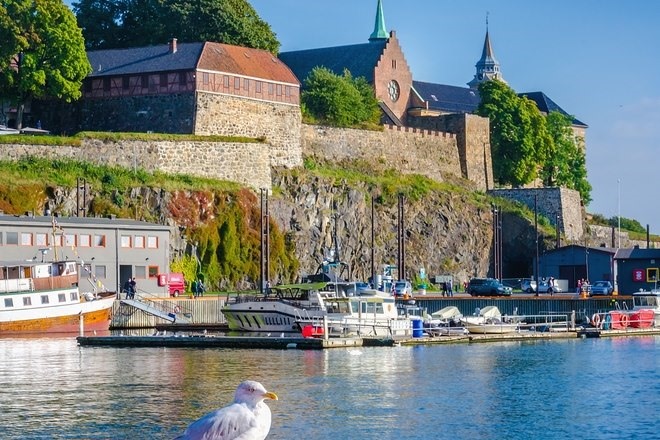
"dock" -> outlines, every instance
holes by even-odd
[[[608,330],[589,328],[578,328],[574,330],[551,332],[542,332],[524,331],[500,334],[471,334],[456,336],[430,336],[398,338],[354,337],[306,338],[297,335],[287,336],[230,336],[211,334],[189,333],[143,336],[78,336],[77,341],[80,346],[143,347],[227,348],[240,349],[286,349],[319,350],[335,348],[434,345],[465,343],[484,343],[510,341],[529,341],[586,338],[625,337],[635,336],[660,335],[660,328]]]

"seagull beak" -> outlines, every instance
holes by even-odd
[[[265,392],[267,393],[263,394],[263,397],[266,398],[274,400],[278,400],[278,396],[275,393],[271,392]]]

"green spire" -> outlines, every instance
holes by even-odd
[[[388,38],[388,34],[386,29],[384,17],[382,4],[382,0],[378,0],[377,12],[375,22],[374,31],[370,36],[369,41],[376,41]]]

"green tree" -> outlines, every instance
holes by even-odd
[[[529,99],[520,97],[506,84],[497,80],[483,82],[479,88],[481,99],[477,114],[490,118],[490,131],[494,178],[500,184],[510,184],[514,186],[520,186],[528,183],[537,177],[537,167],[543,160],[550,141],[543,118],[535,104]]]
[[[0,2],[0,36],[2,40],[0,47],[0,97],[15,103],[18,109],[16,125],[21,129],[25,103],[35,98],[58,98],[68,102],[80,98],[82,81],[92,71],[86,56],[81,30],[71,10],[60,0],[13,0]]]
[[[315,67],[305,81],[305,88],[301,96],[304,112],[325,123],[338,126],[352,126],[362,123],[377,123],[380,114],[378,104],[372,88],[364,78],[354,79],[347,69],[341,77],[324,67]]]
[[[279,51],[279,43],[269,24],[262,20],[247,0],[81,0],[73,4],[74,10],[84,33],[87,47],[91,49],[123,48],[162,44],[174,36],[182,42],[212,41],[267,50],[275,54]]]
[[[546,116],[548,131],[552,139],[552,147],[545,159],[540,171],[540,176],[545,186],[560,186],[577,190],[580,194],[582,200],[585,205],[591,201],[591,186],[587,180],[586,161],[582,139],[575,136],[572,126],[572,117],[555,111]]]

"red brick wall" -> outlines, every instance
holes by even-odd
[[[397,116],[405,123],[407,109],[413,80],[411,71],[406,61],[401,47],[394,31],[392,31],[383,53],[375,69],[374,76],[374,86],[377,99],[384,102],[393,112]],[[393,102],[389,96],[388,87],[391,80],[395,80],[399,86],[399,99]]]

